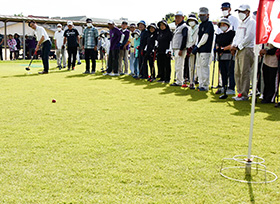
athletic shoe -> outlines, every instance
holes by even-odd
[[[174,82],[174,83],[169,86],[180,86],[182,85],[178,85],[178,84]]]
[[[200,91],[209,91],[203,87],[201,87],[197,89]]]
[[[105,73],[103,74],[104,76],[111,75],[109,73]]]
[[[118,73],[110,73],[109,76],[114,76],[112,77],[116,76],[120,76],[119,75]]]
[[[227,99],[228,97],[228,95],[226,94],[224,94],[220,96],[219,99]]]
[[[171,82],[169,81],[164,81],[164,83],[169,84]]]
[[[42,71],[40,72],[37,73],[39,74],[48,74],[48,72]]]
[[[125,72],[124,75],[129,75],[128,72]]]
[[[156,82],[160,83],[164,83],[164,81],[163,80],[159,80]]]
[[[250,99],[247,97],[241,96],[243,97],[235,97],[235,99],[233,100],[238,101],[248,101]]]
[[[135,76],[132,77],[138,79],[139,78],[136,74]]]
[[[258,96],[262,94],[258,91],[256,91],[256,96]],[[253,92],[251,91],[248,96],[251,97],[252,97]]]
[[[70,68],[66,69],[69,71],[70,71]]]
[[[228,89],[226,92],[227,95],[235,95],[235,91],[231,89]]]
[[[85,72],[82,73],[84,74],[90,74],[90,72],[89,71],[85,71]]]
[[[75,70],[75,67],[72,67],[72,70]]]
[[[93,71],[89,74],[95,74],[95,71]]]
[[[221,94],[224,90],[224,88],[222,88],[218,89],[215,93],[216,94]]]
[[[194,88],[195,90],[195,85],[194,84],[190,84],[189,87],[189,88],[193,90]]]
[[[263,98],[263,94],[261,94],[259,98],[261,101]]]
[[[189,87],[188,86],[187,84],[184,84],[180,87],[185,88]]]
[[[66,68],[66,66],[63,66],[63,68]]]
[[[79,62],[78,61],[77,65],[81,65],[83,63]]]
[[[121,72],[120,75],[124,75],[126,74]]]

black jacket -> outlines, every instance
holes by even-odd
[[[173,35],[173,34],[170,29],[168,25],[167,25],[165,30],[163,30],[159,29],[159,33],[157,38],[158,44],[158,49],[157,49],[159,54],[165,54],[166,50],[170,48],[170,43],[172,39]]]
[[[147,40],[150,34],[150,33],[146,28],[145,30],[141,32],[140,39],[140,50],[139,48],[140,52],[144,50],[147,44]]]
[[[149,31],[149,35],[147,39],[147,47],[146,54],[148,55],[152,53],[155,48],[155,42],[157,38],[158,34],[158,30],[156,30],[156,31],[152,33],[150,32]]]
[[[230,50],[224,51],[219,48],[224,47],[225,47],[232,44],[233,40],[235,36],[235,31],[231,30],[225,33],[218,34],[216,37],[216,43],[218,47],[217,51],[218,51],[219,54],[223,52],[224,53],[230,53]]]

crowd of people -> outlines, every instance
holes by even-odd
[[[214,30],[214,25],[209,19],[209,10],[205,6],[199,9],[198,17],[194,14],[190,14],[185,22],[185,15],[180,11],[176,12],[175,17],[176,28],[173,32],[165,20],[147,25],[144,20],[139,21],[137,25],[133,23],[129,25],[127,21],[123,21],[119,29],[112,20],[108,21],[109,32],[104,30],[100,32],[93,26],[91,18],[86,20],[86,27],[81,35],[70,20],[67,24],[67,29],[63,30],[62,25],[58,23],[54,38],[58,68],[68,68],[68,70],[75,70],[76,58],[79,47],[84,53],[86,64],[85,74],[96,74],[96,60],[99,55],[102,60],[102,74],[111,76],[130,75],[136,79],[145,79],[150,82],[167,83],[173,82],[171,78],[171,59],[175,61],[175,80],[170,86],[189,88],[208,92],[210,84],[210,66],[213,57],[213,53],[219,64],[221,87],[216,93],[225,93],[219,98],[223,99],[225,95],[233,95],[234,101],[245,101],[249,99],[254,61],[254,56],[256,24],[255,18],[256,12],[252,13],[249,5],[241,5],[237,10],[239,19],[231,14],[231,4],[226,2],[221,5],[222,17],[218,23],[218,29]],[[262,103],[274,103],[278,89],[276,85],[279,50],[270,44],[262,45],[259,54],[260,61],[258,79],[258,91],[261,92]],[[43,27],[37,25],[35,21],[30,21],[29,26],[34,29],[38,42],[34,49],[35,53],[41,48],[41,54],[44,66],[44,70],[39,74],[47,74],[49,70],[48,60],[51,44],[48,35]],[[11,38],[9,45],[15,50],[17,49],[15,39]],[[68,60],[66,60],[66,51],[68,55]]]

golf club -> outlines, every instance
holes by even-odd
[[[274,101],[275,98],[276,97],[275,107],[278,108],[280,104],[279,103],[279,84],[280,70],[280,62],[279,60],[277,73],[276,80],[276,92],[273,98]]]
[[[211,89],[213,89],[214,79],[215,70],[216,60],[216,51],[214,51],[214,60],[213,69],[212,80]]]
[[[24,68],[27,70],[25,71],[30,71],[30,67],[34,58],[37,54],[37,51],[35,51],[33,56],[32,57],[30,62],[28,66],[29,67]]]

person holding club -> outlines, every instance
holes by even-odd
[[[208,8],[202,6],[199,10],[199,17],[202,23],[199,26],[198,38],[198,42],[196,46],[193,48],[192,52],[193,54],[197,54],[197,58],[198,62],[197,72],[199,80],[199,86],[198,90],[201,91],[208,91],[209,89],[209,79],[210,65],[211,55],[214,37],[214,28],[213,24],[209,19],[209,12]]]
[[[237,89],[238,95],[232,98],[236,101],[246,101],[250,98],[248,96],[250,85],[250,75],[254,61],[254,50],[256,31],[256,21],[250,17],[250,5],[241,5],[236,11],[238,11],[239,18],[241,21],[237,30],[236,35],[233,41],[231,48],[232,55],[236,55],[235,58],[235,78]]]
[[[231,25],[230,21],[226,18],[222,18],[218,24],[218,26],[222,31],[223,33],[218,34],[216,37],[216,49],[218,53],[219,69],[222,76],[222,82],[224,90],[224,95],[221,96],[220,99],[225,99],[227,98],[227,94],[234,95],[235,95],[235,90],[234,69],[234,56],[232,56],[230,51],[232,42],[234,37],[235,37],[235,31],[231,29]],[[229,79],[229,88],[228,85],[228,77]]]
[[[38,42],[36,47],[35,50],[35,54],[40,48],[40,46],[42,46],[41,50],[41,54],[44,70],[38,73],[41,74],[48,74],[49,70],[49,57],[51,46],[50,38],[49,37],[46,31],[42,26],[38,26],[35,21],[31,20],[28,24],[28,26],[32,28],[35,32],[36,37]]]

